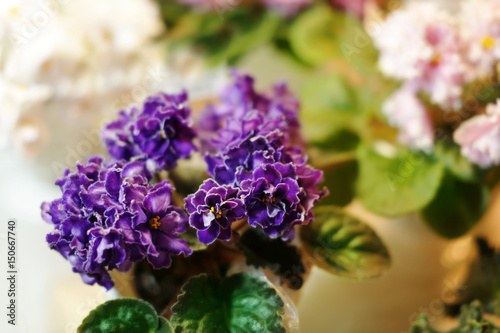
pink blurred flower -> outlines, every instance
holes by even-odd
[[[374,43],[380,51],[379,65],[383,73],[388,76],[405,82],[413,88],[428,94],[432,102],[446,109],[460,107],[460,97],[465,79],[466,66],[461,55],[461,45],[458,32],[449,16],[431,4],[417,2],[409,4],[390,14],[377,32],[373,34]]]
[[[469,79],[472,80],[484,77],[491,73],[495,62],[500,60],[500,0],[467,0],[462,3],[459,18],[462,38],[464,42],[465,55],[472,66],[469,72]]]
[[[461,124],[454,134],[454,139],[461,147],[462,154],[472,162],[484,168],[494,165],[500,164],[500,99],[498,99],[496,104],[489,104],[486,109],[486,114],[475,116]]]
[[[421,149],[427,151],[432,150],[433,146],[434,134],[432,121],[422,103],[417,97],[411,87],[407,86],[403,86],[387,99],[382,108],[383,113],[389,119],[389,124],[399,129],[399,141],[403,144],[415,149]]]

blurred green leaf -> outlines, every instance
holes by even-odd
[[[372,229],[357,218],[347,215],[344,211],[332,206],[323,206],[315,209],[315,220],[309,225],[301,228],[301,238],[307,251],[317,265],[335,275],[358,280],[378,277],[390,267],[390,257],[386,248],[380,239]]]
[[[358,149],[359,177],[357,184],[357,194],[364,206],[374,212],[386,216],[396,216],[418,211],[427,206],[435,196],[443,178],[444,168],[442,164],[434,158],[422,152],[408,150],[403,148],[392,158],[382,156],[370,148],[364,146]]]
[[[271,41],[282,21],[281,17],[273,13],[261,10],[254,10],[243,7],[238,7],[222,13],[198,13],[191,11],[178,20],[167,34],[170,47],[175,48],[188,46],[205,53],[205,59],[209,65],[216,65],[223,62],[233,63],[246,53],[261,45]]]
[[[240,273],[221,279],[212,276],[202,275],[193,278],[182,287],[183,293],[178,297],[178,301],[172,308],[173,314],[171,320],[178,333],[194,333],[198,332],[209,333],[217,333],[221,332],[234,333],[247,332],[264,333],[285,332],[281,317],[284,312],[284,303],[273,288],[268,287],[266,283],[247,273]]]
[[[159,318],[153,307],[149,304],[138,299],[130,298],[119,299],[108,301],[90,312],[79,327],[77,333],[107,333],[111,332],[122,333],[172,333],[173,329],[168,321],[163,318]]]
[[[474,165],[470,162],[461,154],[459,146],[455,144],[442,142],[435,145],[434,153],[441,162],[445,165],[446,169],[452,173],[458,178],[464,181],[473,181],[477,179],[477,174]]]
[[[329,139],[341,130],[345,130],[352,131],[362,127],[364,123],[363,114],[357,107],[357,97],[353,88],[349,85],[344,77],[340,75],[331,75],[312,78],[305,83],[301,91],[300,99],[302,103],[301,119],[303,127],[303,132],[307,139],[312,142],[327,145]]]
[[[479,301],[475,301],[468,305],[462,306],[461,313],[458,326],[447,333],[500,333],[500,329],[496,327],[492,322],[484,318],[483,317],[483,311],[481,307],[481,303]],[[412,325],[410,331],[412,333],[441,333],[433,329],[430,324],[429,316],[426,314],[421,314]]]
[[[446,238],[454,238],[462,236],[474,226],[481,218],[487,206],[488,200],[488,192],[485,187],[479,184],[464,182],[449,172],[446,172],[444,179],[436,195],[426,208],[423,210],[422,214],[428,225],[436,232],[440,235]]]
[[[330,193],[320,201],[320,205],[327,205],[344,206],[350,203],[355,196],[355,189],[358,176],[358,163],[356,159],[352,159],[348,160],[343,160],[332,163],[323,169],[325,182],[323,184],[328,188]]]
[[[346,152],[352,152],[356,150],[361,140],[359,136],[351,130],[345,128],[341,128],[329,135],[323,142],[314,142],[313,145],[318,148],[326,152],[335,152],[339,153]]]
[[[376,64],[377,54],[373,46],[371,39],[364,30],[361,21],[345,12],[335,10],[326,4],[319,4],[305,12],[295,19],[290,28],[289,39],[290,37],[290,44],[295,53],[307,63],[314,65],[319,65],[334,59],[345,61],[362,72],[374,72],[376,68]]]

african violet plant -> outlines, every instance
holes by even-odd
[[[329,191],[321,186],[323,172],[308,164],[305,141],[300,135],[299,102],[283,83],[266,93],[255,91],[253,78],[233,71],[231,82],[222,93],[217,104],[208,104],[192,121],[186,93],[172,94],[159,93],[146,99],[142,105],[120,111],[117,119],[105,125],[102,131],[103,143],[112,159],[92,155],[85,163],[77,163],[75,171],[67,170],[56,183],[61,189],[63,197],[42,204],[42,218],[55,228],[46,236],[49,246],[60,253],[87,284],[98,284],[108,289],[114,286],[113,271],[126,272],[132,270],[134,286],[139,296],[150,302],[158,314],[170,318],[170,323],[156,315],[152,308],[143,302],[126,299],[112,301],[98,308],[82,323],[79,332],[106,332],[111,330],[127,332],[170,332],[174,326],[176,332],[236,332],[246,327],[255,332],[276,332],[293,331],[293,327],[283,320],[288,301],[285,290],[300,289],[310,263],[315,263],[337,275],[358,279],[377,277],[389,267],[389,254],[377,235],[367,226],[337,208],[326,206],[314,213],[313,208]],[[182,160],[197,155],[204,155],[205,163],[193,163],[204,172],[183,174]],[[296,228],[307,227],[300,232],[306,246],[302,248],[296,236]]]

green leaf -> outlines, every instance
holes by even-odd
[[[315,221],[309,225],[301,228],[301,238],[307,251],[318,266],[338,276],[360,280],[378,277],[390,267],[390,255],[381,240],[371,228],[356,218],[348,215],[343,211],[335,207],[329,206],[315,208]]]
[[[483,318],[483,310],[479,301],[474,301],[468,305],[462,306],[461,313],[458,326],[447,333],[500,333],[500,329],[496,327],[491,321]],[[413,333],[440,333],[433,329],[430,324],[428,315],[422,313],[412,325],[410,332]]]
[[[364,115],[357,106],[357,94],[342,75],[329,75],[314,78],[307,81],[301,91],[300,99],[302,103],[302,118],[303,132],[308,141],[335,149],[338,142],[334,143],[332,139],[340,132],[347,129],[353,134],[352,130],[360,130],[364,123]]]
[[[432,329],[432,328],[429,321],[429,317],[428,314],[422,313],[424,314],[420,314],[412,325],[411,328],[410,333],[440,333]]]
[[[204,51],[206,62],[210,65],[216,65],[222,62],[234,63],[244,55],[259,46],[271,41],[282,21],[281,17],[270,12],[261,10],[253,10],[239,6],[232,10],[221,13],[188,13],[178,20],[168,34],[169,42],[169,47],[174,48],[182,46],[194,46],[194,52]]]
[[[449,172],[447,172],[436,195],[426,208],[423,210],[422,215],[430,227],[441,236],[447,238],[454,238],[462,236],[466,233],[479,221],[487,207],[488,199],[488,192],[486,188],[480,184],[465,182],[459,179]]]
[[[221,279],[212,276],[202,275],[193,278],[182,288],[183,292],[178,298],[178,302],[171,308],[173,313],[171,321],[176,328],[175,332],[180,333],[217,333],[221,332],[234,333],[260,333],[285,332],[281,316],[284,312],[284,303],[273,288],[268,287],[266,283],[247,273],[240,273]]]
[[[366,34],[360,21],[356,18],[344,12],[332,9],[331,6],[325,5],[316,5],[296,18],[290,28],[289,38],[291,46],[296,54],[305,62],[314,65],[319,65],[333,59],[340,59],[345,61],[362,70],[366,70],[371,72],[375,71],[376,52],[374,48],[370,37]]]
[[[302,258],[298,251],[297,247],[278,238],[272,239],[263,232],[258,229],[252,228],[248,228],[243,234],[238,241],[237,245],[242,249],[246,257],[246,261],[247,265],[251,265],[257,268],[268,268],[281,277],[282,283],[286,282],[291,289],[298,289],[302,286],[305,272],[305,267],[302,262]]]
[[[107,333],[111,332],[122,333],[171,333],[173,330],[169,322],[163,318],[159,318],[153,307],[144,301],[132,298],[123,298],[109,301],[108,301],[90,312],[79,327],[77,333]]]
[[[443,143],[436,144],[434,153],[437,157],[445,166],[447,170],[448,170],[461,180],[466,181],[475,181],[477,178],[476,170],[473,164],[469,161],[461,154],[459,146],[455,144]]]
[[[357,134],[350,130],[345,128],[338,129],[340,130],[334,132],[327,138],[322,142],[314,142],[314,146],[324,151],[333,152],[351,152],[355,151],[361,140]]]
[[[427,206],[436,195],[444,174],[444,167],[439,161],[423,152],[401,149],[394,158],[384,157],[368,147],[360,147],[357,155],[360,166],[359,177],[357,184],[357,195],[365,207],[376,213],[387,216],[396,216],[418,211]]]
[[[324,184],[330,191],[329,195],[323,198],[319,204],[324,205],[345,206],[351,202],[355,196],[355,188],[358,175],[358,163],[356,159],[351,159],[349,160],[341,160],[335,163],[335,162],[323,168],[319,167],[323,170],[325,180]]]

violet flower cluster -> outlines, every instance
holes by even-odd
[[[197,192],[188,196],[185,204],[186,211],[172,204],[173,187],[167,179],[150,185],[154,172],[175,167],[178,158],[187,157],[195,147],[192,141],[196,134],[190,125],[186,94],[174,95],[160,94],[147,98],[141,110],[135,107],[120,113],[119,119],[106,125],[103,131],[104,142],[114,160],[107,162],[101,157],[90,157],[85,164],[77,163],[75,172],[67,170],[56,183],[61,189],[63,197],[42,204],[42,218],[55,227],[46,237],[50,247],[56,250],[71,263],[74,272],[78,273],[87,284],[97,283],[109,289],[113,284],[109,270],[128,271],[134,262],[146,259],[156,268],[170,267],[173,255],[189,255],[193,252],[179,235],[186,232],[189,224],[197,230],[199,240],[206,245],[218,239],[228,241],[232,238],[232,223],[246,218],[251,226],[262,230],[271,237],[293,238],[295,225],[308,223],[311,219],[313,206],[327,191],[318,189],[323,174],[306,164],[306,158],[302,149],[295,144],[301,141],[297,116],[299,103],[283,84],[276,86],[269,94],[261,94],[254,90],[252,78],[234,71],[234,82],[225,89],[219,105],[211,105],[200,115],[199,126],[210,178],[203,183]]]
[[[128,161],[141,159],[146,161],[148,166],[152,171],[161,170],[170,170],[174,168],[179,158],[188,158],[195,149],[193,141],[196,135],[191,125],[190,118],[190,110],[187,104],[187,92],[176,95],[170,95],[162,93],[147,98],[140,109],[134,106],[119,113],[119,119],[106,125],[101,134],[105,146],[112,157],[119,160],[123,159]]]
[[[315,203],[327,193],[326,189],[319,190],[318,186],[322,180],[322,172],[309,166],[301,148],[292,144],[301,138],[298,133],[299,125],[297,117],[299,105],[293,95],[289,93],[285,85],[277,85],[270,94],[260,94],[253,89],[253,78],[233,72],[233,83],[226,88],[220,98],[222,104],[209,106],[201,115],[199,122],[202,134],[217,132],[217,137],[200,135],[205,144],[205,149],[209,151],[205,157],[211,179],[205,182],[196,193],[189,196],[186,200],[186,209],[190,215],[189,224],[198,230],[198,235],[201,243],[208,244],[218,239],[228,240],[231,235],[231,223],[246,217],[250,226],[260,229],[270,237],[277,238],[290,239],[294,237],[294,225],[307,224],[313,216],[312,209]]]
[[[477,100],[468,100],[464,95],[465,87],[480,81],[488,82],[494,73],[495,66],[500,60],[500,0],[467,0],[462,2],[460,11],[454,17],[439,9],[435,4],[423,3],[410,3],[391,13],[373,36],[375,45],[380,51],[379,66],[384,74],[402,82],[401,88],[388,99],[383,107],[383,112],[388,118],[390,124],[400,129],[400,142],[416,149],[433,150],[435,129],[431,112],[437,107],[445,113],[459,113],[470,105],[477,105]],[[490,131],[481,134],[477,129],[474,136],[468,136],[469,140],[465,140],[463,133],[475,125],[481,127],[485,116],[476,115],[480,120],[462,124],[467,127],[456,135],[458,145],[463,145],[467,141],[461,152],[473,162],[482,166],[498,165],[498,145]],[[421,99],[422,95],[426,95],[426,100]],[[454,115],[447,117],[457,119]]]
[[[124,161],[106,162],[100,157],[90,157],[85,164],[77,164],[77,170],[71,173],[68,169],[56,183],[61,188],[62,197],[51,202],[44,202],[41,207],[43,220],[54,225],[54,229],[47,235],[47,241],[52,249],[56,250],[71,263],[74,272],[79,273],[86,284],[98,283],[108,289],[114,286],[108,271],[115,269],[119,271],[128,271],[133,263],[146,258],[155,268],[168,267],[171,262],[171,255],[182,255],[186,256],[192,253],[186,241],[175,236],[186,231],[188,225],[185,211],[171,204],[172,185],[166,180],[150,186],[149,182],[153,176],[142,161],[128,162]]]

